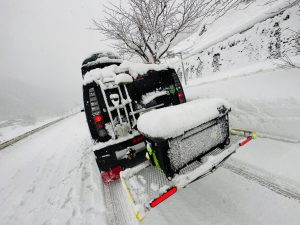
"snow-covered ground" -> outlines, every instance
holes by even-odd
[[[245,167],[249,170],[257,174],[263,174],[263,176],[268,177],[274,182],[278,184],[300,192],[300,176],[299,172],[300,158],[300,143],[289,143],[281,141],[268,139],[269,138],[258,138],[258,139],[250,143],[231,157],[231,158],[228,162],[233,164],[240,168]]]
[[[93,156],[92,145],[86,124],[84,114],[78,114],[29,137],[12,146],[0,151],[0,224],[10,225],[21,224],[41,224],[50,225],[59,224],[83,225],[106,224],[105,207],[102,193],[103,187],[100,182],[100,176]],[[280,225],[284,224],[295,225],[299,224],[300,205],[298,200],[285,197],[241,176],[237,175],[226,169],[220,168],[215,173],[196,182],[179,192],[150,212],[142,224],[240,224],[276,224]],[[241,148],[232,161],[236,165],[241,162],[251,166],[254,172],[259,168],[261,175],[265,171],[278,175],[277,179],[285,178],[281,180],[282,185],[289,184],[290,179],[298,182],[299,154],[297,144],[286,143],[265,139],[259,139],[249,144],[247,148]],[[116,182],[110,195],[118,207],[108,208],[108,216],[114,215],[114,211],[121,215],[123,221],[128,221],[134,225],[131,212],[126,206],[127,196],[122,193],[121,184]],[[295,148],[282,149],[293,145]],[[275,157],[268,157],[273,152]],[[108,221],[113,221],[109,216]]]
[[[221,42],[235,34],[242,32],[250,28],[256,24],[263,21],[276,15],[280,12],[291,3],[296,2],[296,0],[288,1],[273,1],[268,4],[269,0],[254,0],[250,1],[245,1],[238,6],[229,10],[226,14],[221,17],[217,18],[213,17],[208,17],[201,23],[206,26],[206,30],[203,34],[203,26],[199,27],[198,31],[191,35],[183,41],[176,45],[173,49],[174,52],[181,52],[186,53],[186,58],[196,53],[200,52],[217,43]]]
[[[280,225],[284,224],[295,225],[299,225],[300,206],[299,202],[285,198],[272,192],[265,188],[260,186],[253,182],[234,174],[227,170],[221,168],[214,173],[192,184],[184,190],[179,192],[150,212],[143,223],[148,225],[153,224],[169,225],[173,224],[178,225],[184,224],[223,225],[227,224],[234,225],[258,224],[271,225]]]
[[[291,69],[287,70],[276,70],[264,72],[259,72],[250,76],[240,77],[217,81],[201,85],[191,86],[185,90],[188,99],[204,98],[211,97],[222,97],[229,101],[232,107],[232,112],[230,117],[232,126],[252,130],[256,130],[260,136],[265,136],[273,138],[277,137],[282,140],[292,141],[300,143],[300,84],[299,69]]]
[[[186,39],[174,47],[173,51],[181,51],[183,59],[185,77],[189,80],[202,77],[205,80],[212,80],[215,76],[219,76],[221,71],[223,76],[227,75],[229,77],[234,76],[237,72],[252,73],[267,66],[265,61],[269,61],[268,67],[272,66],[272,60],[279,59],[284,56],[295,57],[299,54],[299,50],[298,37],[295,36],[300,28],[299,4],[286,6],[291,3],[297,1],[272,1],[272,4],[264,4],[269,0],[254,0],[252,1],[245,1],[237,7],[230,10],[224,15],[211,23],[207,23],[205,32],[196,32]],[[181,77],[183,69],[181,65],[181,59],[178,57],[168,61],[174,63]],[[245,6],[246,2],[251,2],[248,8]],[[213,20],[214,18],[208,17],[207,20]],[[206,24],[206,20],[201,25]]]
[[[280,185],[281,181],[294,189],[300,190],[300,177],[298,172],[300,163],[300,138],[299,134],[300,128],[300,84],[299,69],[288,69],[284,70],[273,67],[268,68],[268,62],[264,63],[260,63],[261,70],[254,73],[249,73],[233,71],[234,76],[222,76],[221,72],[211,79],[203,79],[193,80],[186,89],[185,92],[189,100],[198,98],[217,97],[223,97],[230,103],[232,110],[230,117],[231,127],[235,127],[257,131],[259,138],[237,154],[232,156],[232,162],[236,162],[240,168],[244,165],[249,169],[253,168],[257,174],[261,172],[272,179]],[[251,71],[251,66],[248,67],[249,71]]]
[[[295,23],[298,8],[292,8],[278,14],[289,1],[274,1],[273,4],[264,5],[268,0],[256,1],[247,8],[242,7],[230,11],[212,24],[213,18],[207,18],[206,31],[200,35],[201,30],[173,48],[175,52],[183,51],[183,58],[189,66],[189,71],[203,71],[201,79],[190,80],[184,90],[188,100],[203,98],[224,98],[230,103],[232,110],[230,117],[231,127],[243,128],[257,131],[258,139],[241,148],[219,169],[215,173],[197,181],[179,192],[150,212],[143,223],[147,225],[154,224],[193,224],[222,225],[226,224],[249,225],[300,225],[300,215],[300,80],[299,69],[281,70],[271,61],[266,62],[272,55],[265,54],[269,46],[265,44],[277,40],[275,36],[269,36],[269,32],[274,32],[274,27],[285,28],[291,25],[298,28],[300,23]],[[135,224],[120,182],[104,186],[101,182],[93,151],[93,146],[83,112],[66,119],[26,138],[0,151],[0,225],[78,225],[115,224]],[[16,125],[6,126],[3,120],[0,124],[0,143],[33,129],[42,124],[23,126]],[[4,90],[2,101],[11,107],[11,100]],[[29,106],[28,101],[20,101],[21,95],[13,95],[16,99],[16,110],[21,102]],[[208,70],[203,69],[197,54],[206,62]],[[216,72],[212,62],[214,54],[218,59]],[[279,41],[284,41],[290,34],[285,33]],[[266,42],[258,42],[257,36],[262,36]],[[7,115],[6,107],[2,107],[3,115]],[[298,55],[292,61],[300,62]],[[252,47],[254,42],[262,48]],[[282,43],[280,51],[286,50]]]
[[[41,121],[29,123],[26,121],[21,119],[13,121],[9,120],[0,122],[0,144],[4,142],[12,139],[16,137],[34,129],[42,126],[48,123],[56,120],[60,118],[58,117],[55,117]]]
[[[86,123],[84,113],[76,115],[37,133],[15,144],[0,151],[0,225],[13,225],[22,224],[26,225],[83,224],[105,224],[104,207],[102,192],[99,176],[99,172],[95,162],[92,150],[90,137]]]

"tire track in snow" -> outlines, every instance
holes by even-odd
[[[107,224],[110,225],[138,225],[137,221],[134,217],[131,207],[129,204],[127,193],[126,194],[124,189],[123,189],[121,181],[120,180],[118,181],[112,182],[108,184],[103,184],[103,191],[105,202],[106,208]]]
[[[285,183],[284,181],[278,182],[274,182],[279,179],[277,179],[271,175],[267,174],[262,171],[254,171],[257,169],[251,168],[246,168],[248,167],[244,165],[242,166],[237,164],[240,164],[240,162],[236,163],[237,160],[229,160],[222,165],[222,167],[229,170],[234,173],[243,177],[251,181],[253,181],[264,187],[265,187],[272,191],[276,193],[284,196],[288,198],[293,199],[299,202],[300,202],[300,192],[298,191],[290,185]],[[243,164],[242,161],[241,164]]]

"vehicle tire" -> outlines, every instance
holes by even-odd
[[[230,138],[229,137],[219,146],[222,150],[223,149],[230,144]]]

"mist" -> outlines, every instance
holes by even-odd
[[[101,18],[104,4],[109,1],[97,0],[84,1],[82,0],[67,0],[63,1],[55,0],[29,0],[25,1],[9,0],[1,0],[0,5],[0,25],[1,29],[0,36],[0,121],[15,118],[30,116],[35,118],[56,116],[71,110],[75,107],[82,107],[81,80],[80,66],[84,58],[95,52],[103,50],[112,50],[108,41],[96,31],[91,29],[93,26],[92,19],[97,19]]]

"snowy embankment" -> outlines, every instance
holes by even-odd
[[[236,8],[230,10],[222,17],[217,19],[207,18],[205,30],[200,30],[173,48],[175,52],[181,51],[183,55],[185,72],[189,84],[185,89],[188,100],[200,98],[223,97],[229,102],[232,108],[230,115],[230,122],[232,127],[248,129],[257,131],[260,138],[233,156],[231,162],[238,167],[244,167],[259,173],[265,174],[279,184],[285,180],[299,191],[300,187],[300,175],[294,171],[299,171],[300,127],[300,69],[281,69],[282,62],[281,57],[288,55],[292,62],[299,66],[300,62],[299,49],[297,44],[298,40],[294,33],[300,29],[299,5],[290,4],[297,1],[276,1],[266,5],[267,0],[253,0],[247,8],[244,2]],[[176,61],[179,75],[182,73],[181,63]],[[260,139],[262,136],[269,139]]]
[[[24,225],[41,224],[49,225],[58,224],[106,224],[104,212],[104,206],[98,170],[92,150],[92,145],[86,124],[84,114],[78,114],[29,137],[12,146],[6,148],[0,152],[0,223],[5,225],[26,224]]]
[[[9,121],[9,120],[0,122],[0,144],[7,141],[12,139],[25,133],[35,129],[53,121],[54,121],[60,118],[58,117],[56,117],[42,121],[36,122],[30,124],[29,125],[27,121],[21,119],[13,121]]]
[[[293,59],[299,55],[299,39],[296,34],[300,27],[300,22],[299,5],[293,5],[281,10],[281,7],[273,7],[273,5],[284,4],[290,3],[287,1],[277,1],[273,4],[262,6],[264,1],[257,0],[252,2],[248,8],[242,10],[243,3],[237,8],[232,9],[223,16],[207,26],[207,30],[201,35],[197,33],[192,35],[193,39],[192,49],[193,55],[183,50],[185,76],[187,77],[188,83],[192,80],[198,78],[202,78],[206,80],[211,80],[220,75],[231,77],[233,73],[250,73],[257,72],[263,67],[272,67],[273,60],[277,64],[279,58],[289,56],[293,62],[297,62]],[[177,58],[172,60],[176,65],[179,75],[182,75],[181,61]],[[175,51],[178,46],[184,48],[188,39],[174,47]],[[246,21],[252,19],[254,23],[249,27]],[[229,34],[224,36],[222,32],[223,29]],[[235,25],[239,26],[240,30],[233,29]],[[258,21],[257,18],[264,18]]]
[[[293,189],[300,189],[300,177],[298,172],[300,163],[300,131],[300,82],[299,69],[279,70],[275,68],[273,70],[269,70],[252,74],[211,81],[210,82],[198,80],[193,80],[194,84],[186,88],[185,92],[189,100],[198,98],[217,97],[223,97],[230,103],[232,110],[230,114],[230,126],[257,131],[259,138],[244,149],[233,155],[231,162],[239,167],[243,167],[266,174],[279,184],[284,183],[288,183]],[[266,137],[270,139],[260,139],[260,137]]]
[[[248,1],[243,2],[238,6],[228,11],[226,14],[219,18],[212,17],[208,17],[201,23],[207,28],[203,30],[203,27],[200,27],[199,30],[186,39],[175,46],[172,50],[175,52],[181,52],[186,53],[185,58],[187,58],[231,37],[236,34],[246,31],[255,25],[266,20],[266,19],[271,18],[284,10],[287,6],[296,1],[297,0],[287,1],[274,1],[268,4],[269,0],[254,0]]]
[[[299,69],[290,69],[288,70],[276,70],[265,72],[256,73],[249,76],[227,79],[201,85],[191,86],[185,89],[188,100],[199,98],[216,97],[222,97],[229,101],[233,111],[230,115],[231,126],[258,131],[260,137],[269,137],[294,142],[300,142],[300,82]]]

